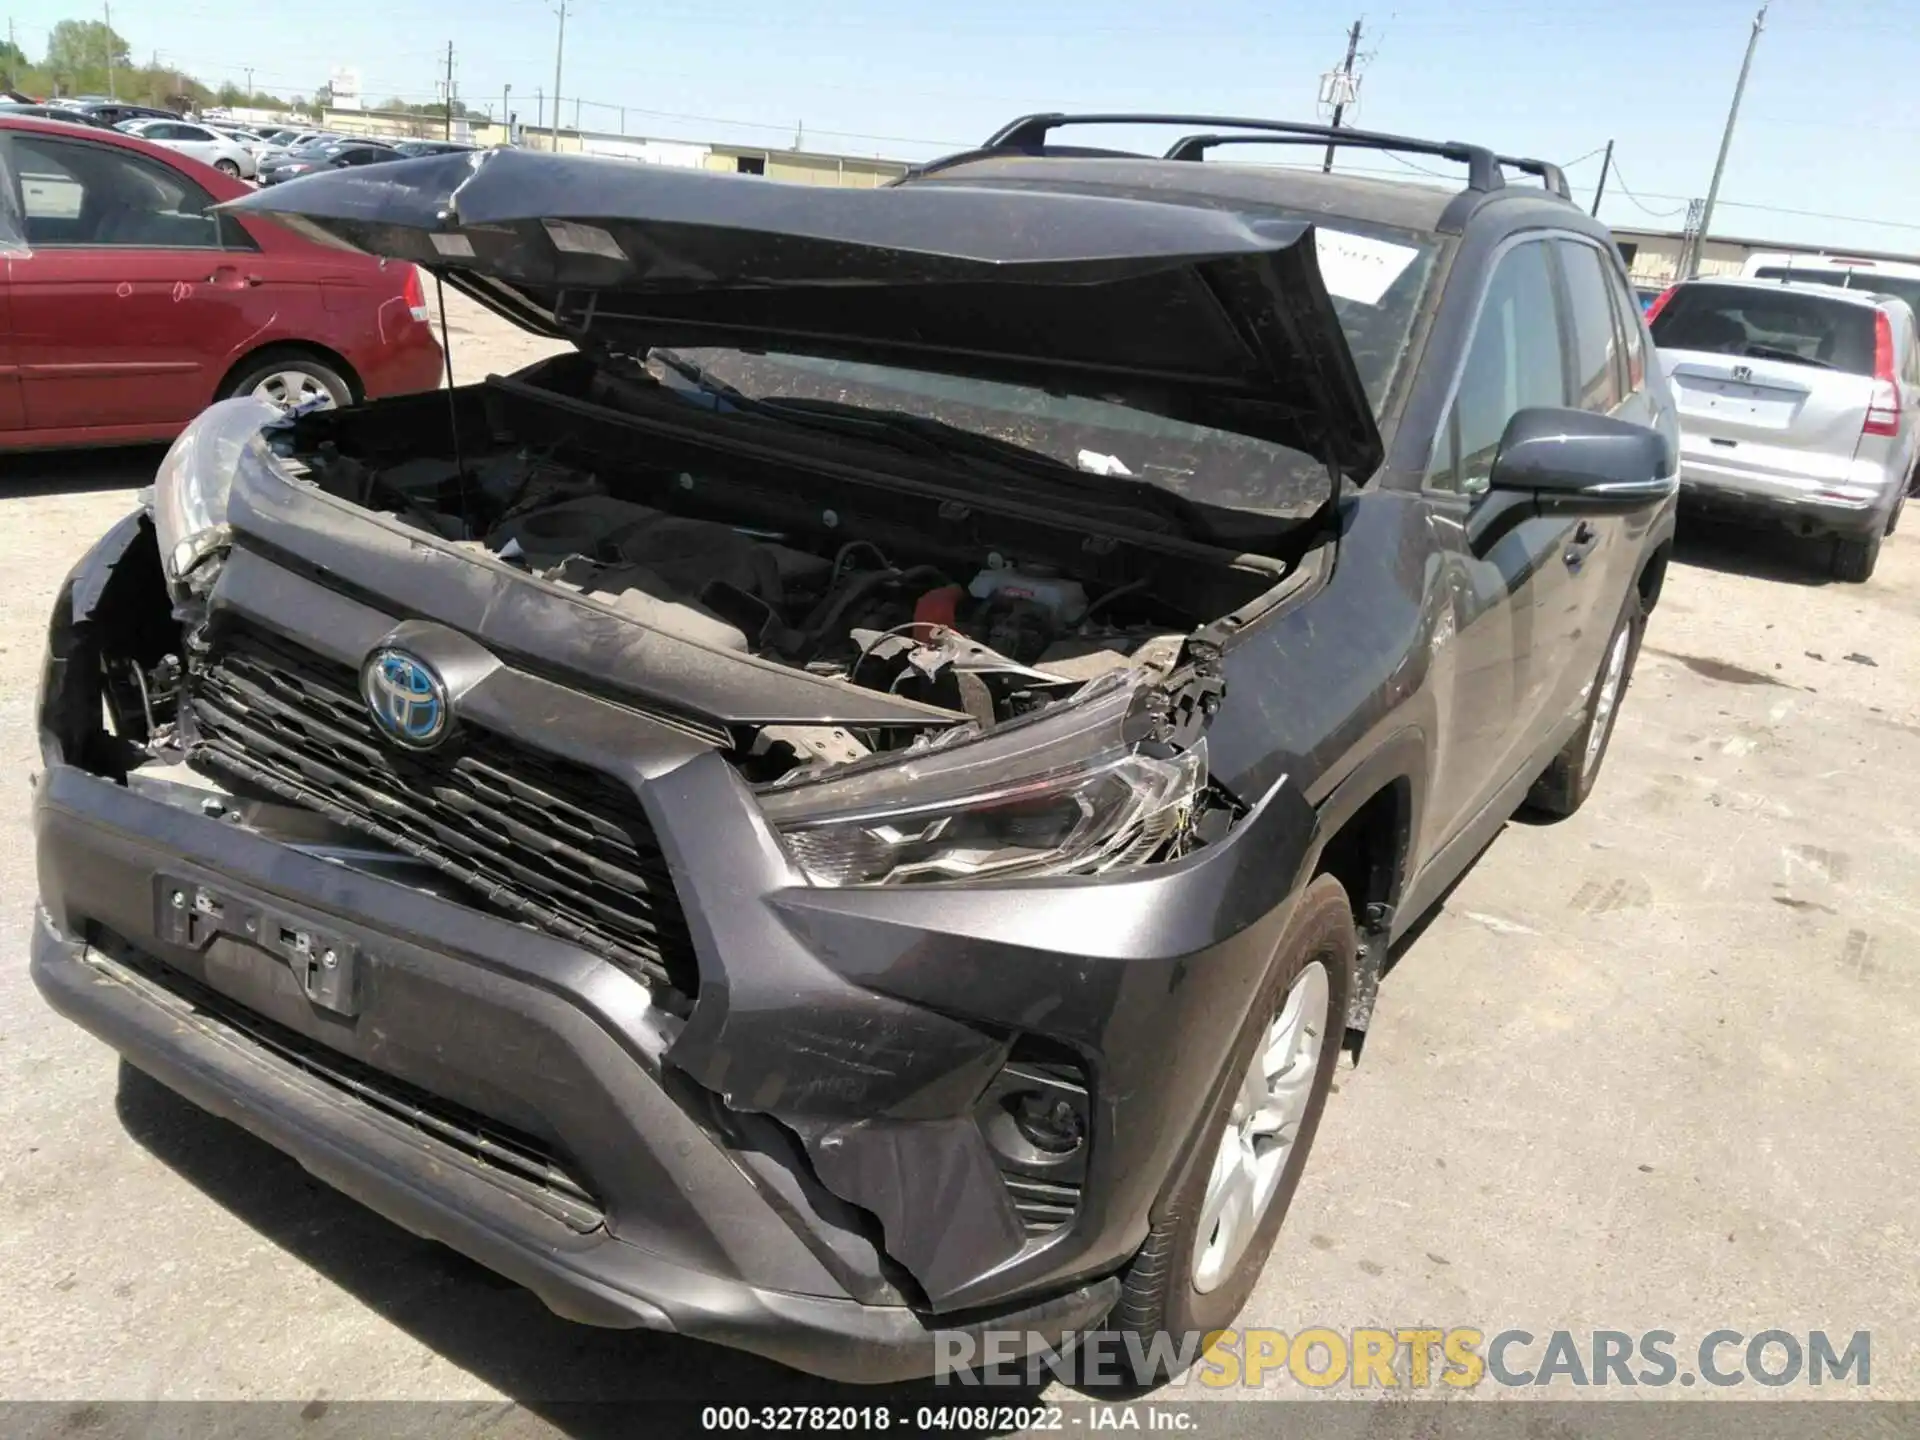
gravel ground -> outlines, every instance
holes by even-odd
[[[1508,826],[1388,976],[1364,1063],[1343,1076],[1293,1215],[1243,1322],[1288,1330],[1408,1325],[1677,1331],[1683,1348],[1711,1329],[1873,1331],[1872,1396],[1920,1398],[1920,1281],[1913,1264],[1920,1155],[1920,928],[1913,874],[1920,857],[1920,538],[1897,536],[1868,586],[1833,585],[1786,540],[1688,527],[1594,802],[1566,824]],[[559,1401],[640,1397],[820,1396],[819,1388],[729,1352],[661,1336],[593,1331],[554,1319],[529,1296],[337,1197],[271,1150],[175,1099],[39,1003],[25,972],[34,883],[27,781],[37,762],[31,712],[45,617],[63,574],[102,528],[129,508],[157,458],[150,450],[10,461],[0,509],[18,560],[0,599],[1,906],[8,963],[0,967],[0,1272],[5,1399],[512,1399],[565,1424]],[[513,369],[548,349],[451,296],[457,378]]]

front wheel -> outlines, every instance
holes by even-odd
[[[1349,899],[1336,878],[1323,874],[1304,890],[1224,1069],[1222,1086],[1205,1114],[1196,1142],[1161,1202],[1144,1245],[1122,1275],[1123,1289],[1107,1328],[1137,1335],[1140,1343],[1126,1346],[1128,1357],[1157,1355],[1162,1369],[1173,1360],[1153,1336],[1166,1333],[1179,1351],[1185,1336],[1227,1328],[1239,1314],[1265,1265],[1298,1184],[1331,1088],[1347,1011],[1358,941]],[[1172,1377],[1162,1372],[1132,1377],[1142,1386]]]
[[[215,168],[229,177],[237,179],[240,175],[240,168],[237,163],[229,159],[222,159],[215,162]]]
[[[1589,689],[1583,723],[1534,784],[1525,802],[1532,811],[1555,818],[1574,814],[1589,797],[1607,751],[1620,708],[1629,685],[1644,626],[1644,615],[1637,587],[1632,589],[1608,642],[1599,670]]]

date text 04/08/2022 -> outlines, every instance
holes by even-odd
[[[1193,1429],[1193,1416],[1184,1409],[1148,1405],[1096,1404],[1076,1408],[1074,1413],[1059,1405],[920,1405],[911,1411],[882,1404],[840,1405],[706,1406],[701,1410],[701,1429],[714,1432],[810,1432],[903,1430],[1014,1433],[1066,1430],[1070,1426],[1092,1430],[1142,1430],[1184,1432]]]

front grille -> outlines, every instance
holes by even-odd
[[[89,964],[175,1013],[184,1021],[221,1034],[296,1083],[304,1082],[390,1127],[409,1132],[415,1141],[509,1191],[579,1233],[589,1233],[605,1223],[601,1202],[538,1140],[435,1097],[252,1012],[141,951],[113,932],[95,926],[90,936]]]
[[[697,962],[664,857],[635,796],[612,777],[469,725],[427,755],[399,750],[379,736],[361,698],[355,671],[263,630],[229,623],[191,680],[192,757],[310,808],[429,863],[474,889],[487,902],[595,952],[648,981],[664,982],[688,997],[697,989]]]

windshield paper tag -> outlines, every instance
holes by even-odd
[[[433,246],[441,255],[456,258],[474,258],[475,252],[472,242],[467,236],[457,233],[441,233],[437,232],[430,235]]]
[[[548,219],[543,223],[554,247],[563,252],[595,255],[623,261],[629,258],[608,231],[598,227],[561,220]]]
[[[1325,286],[1332,296],[1375,306],[1385,293],[1419,254],[1416,248],[1346,232],[1317,227],[1315,231],[1317,258]]]

